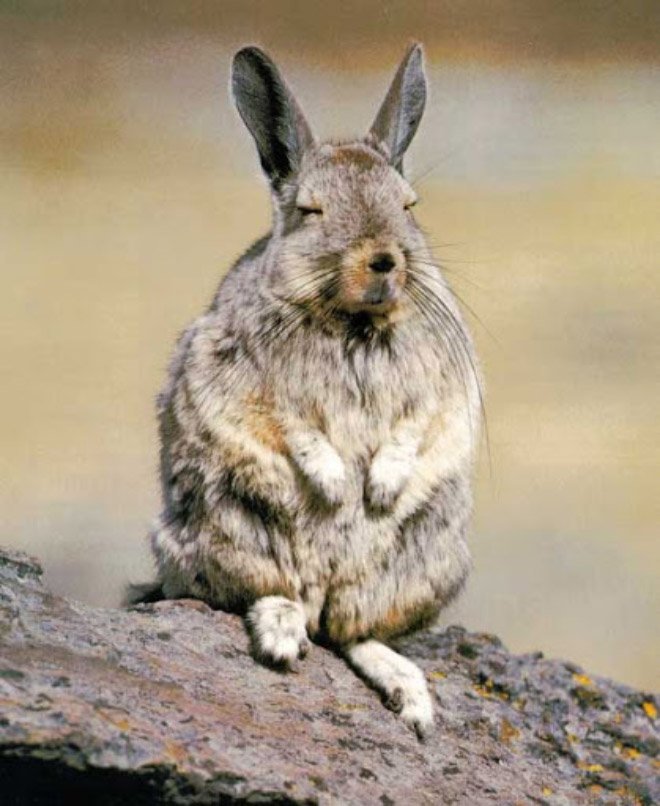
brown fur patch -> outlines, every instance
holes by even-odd
[[[385,640],[397,637],[429,625],[435,620],[441,606],[440,602],[432,601],[424,602],[408,603],[404,605],[394,605],[381,617],[369,622],[361,618],[355,617],[349,617],[344,613],[331,613],[324,625],[324,629],[330,641],[338,645],[344,645],[354,641],[370,638]]]
[[[244,423],[251,434],[263,444],[278,453],[284,454],[286,450],[286,444],[283,429],[274,414],[274,400],[271,392],[266,391],[250,393],[245,400]]]
[[[440,608],[440,603],[433,602],[419,603],[402,607],[392,607],[386,614],[384,618],[377,623],[371,631],[371,635],[380,640],[384,640],[400,636],[406,633],[420,629],[432,623],[436,617]]]
[[[362,146],[357,145],[337,146],[329,158],[331,163],[335,165],[352,164],[363,170],[368,170],[378,164],[382,163],[383,159],[372,151]]]
[[[362,243],[348,252],[345,259],[346,267],[342,273],[342,289],[347,300],[354,301],[360,301],[374,275],[367,266],[375,251],[375,242],[371,239],[365,239]]]
[[[271,596],[278,595],[293,600],[297,599],[297,592],[294,584],[282,576],[278,579],[273,578],[257,580],[252,580],[251,590],[253,594],[254,600],[267,596]]]
[[[318,429],[323,433],[325,433],[327,428],[326,417],[322,408],[318,401],[314,401],[311,408],[308,420],[310,425]]]
[[[231,611],[242,612],[258,599],[267,596],[279,595],[293,600],[297,598],[297,591],[294,583],[277,565],[271,558],[246,553],[238,550],[220,536],[216,535],[211,540],[212,552],[206,557],[206,572],[212,595],[218,606]]]

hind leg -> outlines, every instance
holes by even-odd
[[[306,620],[305,613],[301,604],[281,596],[266,596],[257,600],[248,611],[247,622],[252,642],[253,652],[256,658],[267,665],[290,669],[295,668],[296,662],[307,654],[309,643],[306,630]]]
[[[368,640],[354,644],[343,651],[351,666],[384,695],[386,706],[392,710],[398,712],[403,721],[416,732],[419,738],[423,739],[429,732],[433,724],[433,708],[423,672],[413,663],[378,641]]]

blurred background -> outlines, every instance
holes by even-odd
[[[301,3],[293,0],[156,2],[6,0],[0,3],[0,364],[2,383],[0,430],[0,542],[41,556],[52,588],[92,603],[116,604],[125,581],[147,578],[153,573],[145,537],[159,506],[154,404],[177,333],[203,309],[232,260],[269,227],[269,201],[251,141],[228,100],[230,54],[245,42],[257,43],[273,53],[321,137],[365,133],[408,41],[418,38],[426,47],[431,94],[427,113],[409,155],[408,170],[420,191],[419,218],[441,247],[436,251],[454,288],[483,324],[468,313],[485,366],[492,471],[483,451],[472,545],[477,564],[466,593],[442,621],[497,633],[516,652],[537,649],[642,687],[658,686],[660,399],[660,41],[659,2],[507,0]]]

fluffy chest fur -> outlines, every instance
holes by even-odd
[[[366,462],[391,435],[394,428],[403,418],[426,417],[442,408],[442,399],[449,393],[442,353],[427,340],[424,330],[404,322],[398,329],[364,334],[310,332],[303,328],[287,341],[287,350],[273,350],[266,375],[266,382],[272,389],[276,418],[298,417],[307,424],[323,431],[346,461]]]

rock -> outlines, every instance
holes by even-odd
[[[39,563],[22,554],[0,551],[0,799],[3,804],[229,804],[233,803],[340,804],[658,804],[658,702],[652,695],[585,673],[574,664],[544,659],[541,653],[512,656],[494,636],[468,633],[459,627],[420,635],[401,643],[400,649],[422,665],[437,700],[436,732],[421,745],[332,652],[314,646],[297,674],[282,674],[259,666],[250,658],[247,638],[240,618],[185,601],[143,605],[130,611],[95,608],[54,596],[42,585]]]

